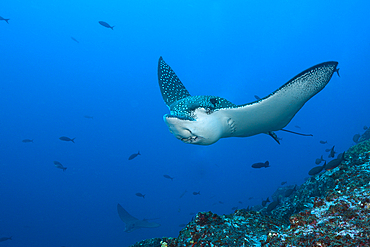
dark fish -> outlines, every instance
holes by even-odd
[[[93,116],[85,115],[83,116],[88,119],[93,119]]]
[[[193,192],[193,195],[200,195],[200,191],[198,192]]]
[[[128,160],[132,160],[133,159],[139,155],[141,155],[139,150],[138,153],[133,154],[129,156]]]
[[[355,134],[352,139],[355,143],[358,143],[359,142],[359,138],[362,136],[359,134]]]
[[[253,198],[253,197],[249,197],[248,200],[254,199]]]
[[[136,193],[135,195],[139,197],[142,197],[144,200],[145,196],[145,195],[140,193]]]
[[[317,158],[315,162],[316,165],[317,163],[317,165],[321,163],[321,162],[326,160],[323,159],[323,155],[322,154],[321,158]]]
[[[364,125],[363,130],[367,130],[368,128],[369,127],[365,126]]]
[[[326,165],[326,161],[325,164],[321,166],[317,166],[311,169],[308,173],[308,174],[312,176],[317,174],[321,172],[325,167]]]
[[[242,201],[238,201],[239,204],[242,204]]]
[[[270,202],[269,198],[267,198],[267,199],[262,201],[262,206],[265,207],[268,202]]]
[[[115,26],[111,26],[106,22],[102,21],[98,21],[100,22],[98,23],[105,27],[110,28],[113,30],[113,27]]]
[[[265,167],[265,168],[269,167],[269,161],[264,162],[266,163],[259,162],[261,163],[254,163],[252,166],[252,168],[260,168]]]
[[[336,152],[334,150],[335,144],[330,150],[330,152],[328,157],[330,158],[334,158]]]
[[[63,170],[63,173],[67,168],[68,167],[64,167],[60,162],[56,161],[54,161],[54,165],[55,167]]]
[[[164,178],[165,176],[165,178],[173,180],[173,177],[172,177],[168,175],[163,175]]]
[[[327,142],[328,141],[324,141],[320,140],[321,145],[322,144],[326,144]]]
[[[179,227],[185,227],[187,225],[185,224],[179,224]]]
[[[11,19],[6,19],[0,16],[0,20],[4,20],[5,21],[9,24],[9,22],[7,22]]]
[[[328,152],[332,149],[325,149],[325,152]]]
[[[71,37],[72,40],[78,43],[79,43],[79,41],[73,37]]]
[[[276,208],[276,206],[280,203],[277,199],[277,201],[274,201],[269,204],[266,210],[267,212],[271,212],[272,210]]]
[[[289,197],[296,189],[297,185],[295,185],[294,188],[291,188],[286,190],[284,195],[285,197]]]
[[[0,242],[2,242],[8,240],[12,240],[12,236],[10,237],[2,237],[0,238]]]
[[[283,185],[287,183],[287,181],[283,181],[282,183],[281,181],[281,185]]]
[[[219,204],[224,204],[224,202],[220,201],[219,200]]]
[[[324,169],[328,171],[329,170],[331,170],[337,167],[341,164],[344,159],[344,153],[340,153],[342,154],[339,154],[337,158],[332,160],[326,165]]]
[[[187,190],[185,190],[180,196],[181,199],[187,192]]]
[[[255,163],[251,166],[254,168],[259,168],[266,167],[264,168],[270,167],[269,164],[270,164],[267,160],[265,163],[259,162],[260,163]]]
[[[232,207],[231,209],[234,211],[238,209],[238,207]]]
[[[296,128],[301,129],[301,127],[297,125],[295,125]]]
[[[33,143],[33,139],[25,139],[21,141],[24,143]]]
[[[255,95],[254,94],[255,99],[260,100],[262,99],[258,96],[256,95]]]
[[[63,136],[59,138],[60,140],[65,141],[70,141],[74,143],[76,142],[74,142],[75,138],[72,138],[72,139],[68,137],[64,136]]]

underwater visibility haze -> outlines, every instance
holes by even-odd
[[[370,5],[367,1],[228,1],[224,0],[136,1],[28,1],[21,0],[0,2],[0,30],[1,36],[0,83],[0,246],[113,246],[130,246],[141,240],[158,237],[177,237],[180,231],[200,211],[211,211],[219,215],[232,213],[238,209],[273,205],[272,195],[278,188],[288,186],[291,194],[310,177],[325,169],[324,163],[336,158],[332,166],[343,160],[336,156],[355,144],[370,123],[369,89],[370,23],[368,12]],[[232,118],[255,101],[250,117],[258,122],[252,135],[248,132],[251,128],[233,138],[221,131],[213,140],[202,145],[193,145],[202,137],[186,124],[177,129],[183,121],[192,121],[200,111],[206,118],[222,111]],[[175,101],[167,101],[158,80],[158,62],[160,58],[169,65],[181,82],[191,98],[175,97]],[[308,79],[301,72],[323,63],[330,67],[327,72],[315,76],[314,81],[325,81],[318,91],[288,91],[283,85],[298,75]],[[249,117],[237,115],[238,121],[227,121],[232,130],[237,130]],[[286,102],[287,97],[306,100],[299,107]],[[213,136],[217,128],[206,124],[204,129]],[[286,103],[296,111],[287,113],[281,102]],[[304,136],[279,130],[280,128],[308,135]],[[260,108],[264,101],[269,106]],[[185,104],[187,112],[181,110]]]

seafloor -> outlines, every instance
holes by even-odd
[[[267,207],[237,210],[232,215],[217,215],[210,212],[199,212],[193,221],[189,222],[185,228],[181,230],[177,238],[160,238],[144,240],[130,247],[178,247],[183,246],[196,247],[237,246],[291,246],[370,246],[370,131],[366,131],[360,138],[360,142],[345,152],[344,158],[337,167],[323,172],[311,177],[288,197],[284,197],[287,190],[291,187],[280,188],[272,198],[281,202],[273,209]]]

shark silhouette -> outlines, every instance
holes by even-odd
[[[136,218],[131,215],[119,204],[117,204],[117,208],[118,214],[120,218],[126,225],[125,232],[131,232],[137,229],[142,228],[155,228],[160,226],[160,224],[153,222],[149,222],[146,220],[140,220]]]

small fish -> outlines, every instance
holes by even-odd
[[[367,130],[368,128],[369,127],[365,126],[364,125],[363,130]]]
[[[334,158],[336,152],[334,150],[335,144],[330,150],[330,152],[328,157],[330,158]]]
[[[25,139],[21,141],[24,143],[33,143],[33,139]]]
[[[99,21],[99,24],[105,27],[110,28],[113,30],[113,27],[115,26],[110,26],[107,22],[101,21]]]
[[[264,168],[271,167],[269,165],[269,161],[264,162],[266,163],[259,162],[261,163],[256,163],[252,164],[252,168],[259,168],[266,167]]]
[[[359,138],[362,136],[359,134],[355,134],[352,139],[355,143],[358,143],[359,142]]]
[[[73,37],[71,35],[71,39],[76,42],[79,43],[79,41]]]
[[[10,237],[2,237],[0,238],[0,242],[3,242],[7,240],[12,240],[12,236]]]
[[[243,204],[243,202],[242,201],[238,201],[239,204]]]
[[[139,150],[138,153],[135,153],[129,156],[128,160],[132,160],[133,159],[139,155],[141,155]]]
[[[193,192],[193,195],[200,195],[200,191],[196,192]]]
[[[187,225],[185,224],[179,224],[179,227],[185,227]]]
[[[93,119],[93,116],[85,115],[84,114],[84,118],[91,119]]]
[[[59,138],[60,140],[65,141],[70,141],[74,143],[76,142],[74,142],[75,138],[72,138],[72,139],[68,137],[64,136],[63,136]]]
[[[232,207],[231,209],[234,211],[235,211],[239,208],[237,207]]]
[[[325,152],[330,152],[331,149],[325,149]]]
[[[287,181],[283,181],[282,183],[281,181],[281,185],[283,185],[287,183]]]
[[[267,198],[267,199],[262,201],[262,206],[265,207],[268,202],[270,202],[269,198]]]
[[[276,206],[280,203],[277,199],[277,201],[274,201],[269,204],[266,210],[267,212],[271,212],[272,210],[276,208]]]
[[[320,140],[320,144],[326,144],[328,142],[326,141]]]
[[[321,163],[321,162],[326,160],[323,159],[323,155],[322,154],[321,158],[317,158],[315,161],[315,165],[316,163],[317,165]]]
[[[248,200],[254,199],[253,198],[253,197],[249,197]]]
[[[293,127],[300,129],[301,129],[301,127],[297,125],[296,125]]]
[[[53,162],[55,167],[63,170],[63,173],[67,168],[68,167],[64,167],[60,162],[56,161]]]
[[[185,190],[180,196],[181,199],[187,192],[187,190]]]
[[[139,197],[143,197],[141,198],[145,199],[145,195],[141,193],[136,193],[135,195]]]
[[[325,171],[331,170],[337,167],[341,164],[344,159],[344,153],[340,153],[342,154],[339,154],[337,158],[332,160],[326,165],[324,169],[327,170]]]
[[[262,99],[258,96],[256,95],[255,95],[254,94],[255,99],[260,100]]]
[[[297,185],[293,186],[295,187],[286,190],[284,195],[285,197],[289,197],[296,189]]]
[[[317,166],[311,169],[308,173],[310,176],[313,176],[320,173],[325,167],[326,166],[326,162],[325,161],[324,165],[320,166]]]
[[[162,176],[168,179],[171,179],[172,182],[174,178],[168,175],[164,175]]]
[[[217,202],[220,204],[224,204],[225,203],[221,201]]]
[[[7,22],[11,19],[6,19],[0,16],[0,20],[4,20],[5,21],[9,24],[9,22]]]

